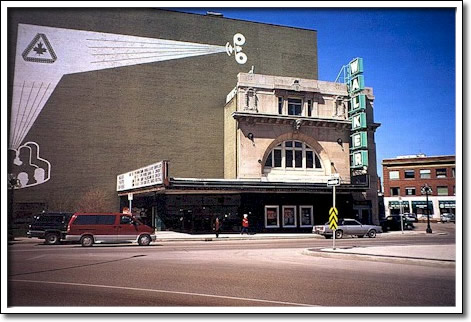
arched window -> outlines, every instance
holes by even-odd
[[[314,150],[305,143],[300,141],[284,141],[274,148],[269,154],[265,163],[265,168],[274,168],[297,169],[322,169],[320,158]]]

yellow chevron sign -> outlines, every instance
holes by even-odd
[[[337,214],[338,216],[338,211],[335,207],[331,207],[329,211],[329,228],[333,230],[337,229],[338,225],[338,219]]]

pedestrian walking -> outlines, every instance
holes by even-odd
[[[221,224],[218,217],[216,217],[215,222],[213,228],[214,232],[215,230],[216,238],[218,238],[221,228]]]
[[[242,221],[242,226],[241,235],[245,232],[246,232],[248,236],[249,233],[248,229],[249,227],[249,223],[248,216],[249,215],[245,214],[244,213]]]

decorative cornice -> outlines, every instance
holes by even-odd
[[[266,114],[245,112],[233,112],[231,116],[239,122],[247,122],[253,124],[263,124],[261,123],[270,124],[293,125],[297,124],[300,126],[308,126],[330,128],[337,128],[346,129],[350,130],[351,126],[351,121],[347,120],[310,117],[299,116],[283,115]]]

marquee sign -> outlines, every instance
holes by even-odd
[[[347,85],[350,98],[350,103],[349,116],[352,123],[351,133],[351,168],[354,169],[363,168],[368,166],[368,140],[367,133],[366,96],[359,93],[365,88],[364,84],[363,69],[363,58],[355,58],[347,65],[348,81]]]
[[[117,176],[117,191],[123,191],[138,188],[160,184],[163,184],[166,180],[168,176],[167,173],[167,161],[161,161],[154,164],[149,165]]]

